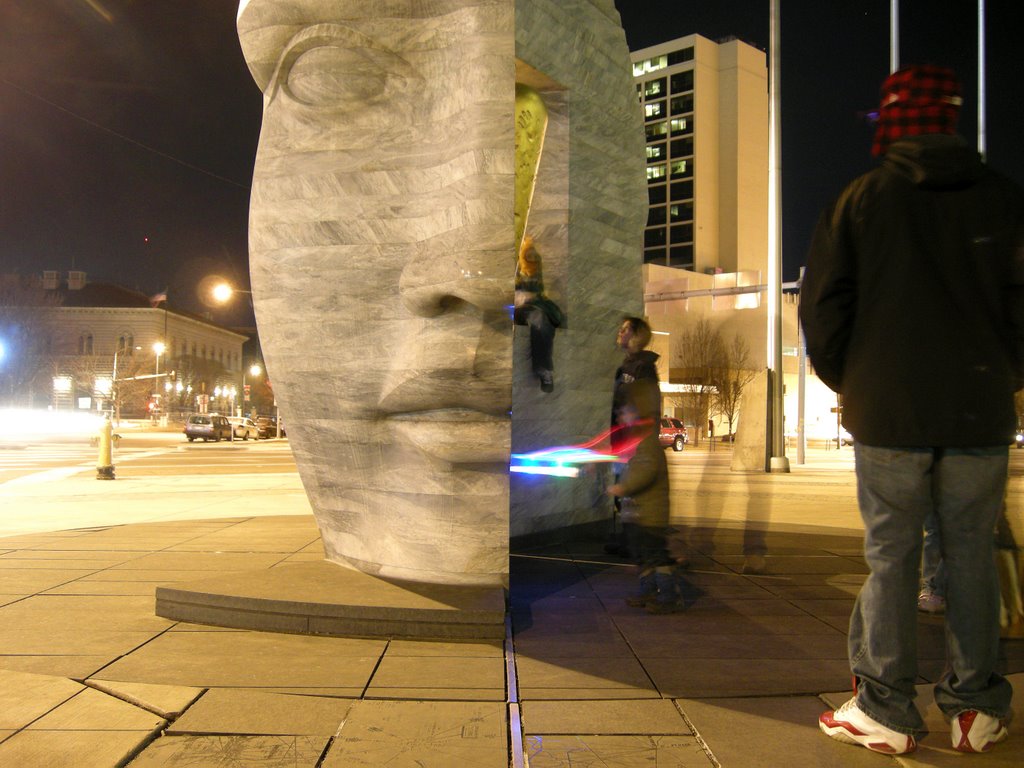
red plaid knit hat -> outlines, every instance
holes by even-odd
[[[905,137],[939,133],[953,134],[962,102],[960,85],[954,73],[950,68],[932,65],[918,65],[904,68],[893,73],[882,83],[879,113],[872,151],[873,156],[883,155],[892,142]]]

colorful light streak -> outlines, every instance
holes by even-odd
[[[651,430],[645,430],[640,435],[632,434],[624,440],[617,442],[615,451],[610,450],[611,436],[624,427],[617,426],[602,433],[582,444],[570,446],[560,446],[542,449],[527,453],[512,454],[509,470],[513,473],[539,475],[558,477],[578,477],[581,471],[580,466],[602,463],[627,462],[635,450],[638,443],[649,434]],[[653,424],[653,420],[645,420],[632,426],[649,426]]]

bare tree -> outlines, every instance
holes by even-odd
[[[697,427],[697,441],[708,421],[713,399],[717,392],[717,385],[721,377],[721,367],[726,356],[724,343],[718,331],[713,329],[707,319],[701,318],[690,328],[677,337],[674,347],[674,355],[681,363],[681,383],[689,385],[690,400],[696,413],[694,421]]]
[[[747,341],[736,333],[729,344],[723,344],[724,357],[720,368],[718,385],[713,407],[715,412],[727,421],[728,433],[731,436],[738,411],[743,390],[756,376],[757,372],[750,368],[750,350]]]

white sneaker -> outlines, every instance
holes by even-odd
[[[945,612],[945,601],[944,597],[929,590],[925,589],[920,592],[918,599],[918,610],[930,614],[940,614]]]
[[[904,754],[916,750],[916,742],[913,736],[895,731],[879,723],[861,710],[856,704],[856,698],[851,698],[838,709],[824,712],[819,718],[819,727],[824,733],[832,738],[844,743],[863,746],[872,751],[887,754]]]
[[[953,749],[966,753],[985,752],[995,744],[1006,738],[1008,734],[1005,722],[976,710],[968,710],[958,714],[951,722],[951,738]]]

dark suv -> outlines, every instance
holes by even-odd
[[[196,439],[219,441],[220,439],[232,440],[232,425],[225,416],[216,414],[192,414],[186,421],[183,432],[190,443]]]
[[[659,441],[662,447],[672,447],[674,451],[682,451],[685,445],[688,441],[687,429],[679,419],[668,417],[662,417],[660,421]]]

